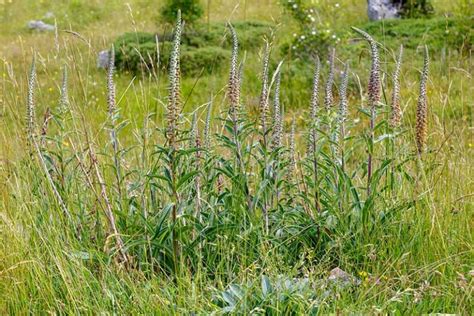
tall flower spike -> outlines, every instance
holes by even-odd
[[[348,83],[349,71],[349,67],[347,62],[345,66],[341,81],[340,89],[339,94],[340,92],[340,100],[339,115],[339,119],[342,124],[346,120],[347,114],[348,103],[347,94]]]
[[[390,126],[394,128],[400,126],[402,116],[400,102],[400,77],[399,79],[401,69],[403,50],[403,45],[400,45],[399,55],[397,60],[395,70],[393,74],[393,87],[392,98],[391,111]]]
[[[209,102],[207,111],[206,115],[206,119],[204,129],[204,148],[208,149],[209,150],[212,144],[211,143],[211,125],[212,105],[212,98],[210,102]]]
[[[238,115],[240,108],[240,73],[238,63],[238,38],[234,28],[233,28],[231,24],[228,24],[232,39],[232,45],[231,66],[230,70],[228,87],[228,91],[230,102],[230,112],[231,118],[234,124],[237,124],[238,119]]]
[[[348,101],[347,96],[348,78],[349,70],[348,63],[346,63],[342,77],[339,91],[340,97],[340,101],[338,117],[338,128],[336,131],[336,135],[335,141],[338,142],[340,137],[344,140],[345,134],[345,126],[344,126],[346,119],[347,115]]]
[[[189,136],[189,148],[194,148],[196,142],[197,132],[197,127],[198,129],[197,122],[197,112],[194,112],[193,115],[192,119],[191,128]]]
[[[115,85],[113,75],[114,77],[115,50],[113,44],[110,51],[109,64],[108,62],[107,84],[107,89],[108,93],[107,100],[109,114],[113,122],[115,119],[115,117],[117,109],[115,95]]]
[[[427,89],[427,84],[429,69],[429,54],[427,46],[425,46],[423,71],[422,71],[420,85],[420,93],[418,98],[416,116],[416,141],[418,153],[421,154],[423,151],[426,143],[427,127]]]
[[[292,121],[290,134],[289,137],[289,158],[288,175],[293,178],[293,175],[296,170],[296,152],[295,137],[295,133],[296,125],[294,117],[293,117]]]
[[[272,149],[274,150],[282,146],[283,123],[282,118],[281,108],[280,101],[280,93],[281,71],[278,69],[275,80],[274,101],[273,124],[273,134]]]
[[[324,102],[326,110],[328,110],[332,107],[333,103],[333,99],[332,88],[334,81],[334,70],[335,52],[335,48],[331,48],[329,54],[329,71],[328,78],[326,83],[325,92],[325,97]]]
[[[68,74],[66,65],[64,65],[63,72],[62,82],[60,92],[59,108],[59,112],[62,114],[66,112],[68,110],[69,106],[68,85]]]
[[[371,48],[372,62],[368,86],[368,96],[370,111],[370,140],[372,144],[374,141],[374,134],[376,115],[376,105],[380,102],[381,94],[381,90],[380,73],[380,64],[378,51],[377,44],[373,38],[367,33],[357,28],[352,27],[352,29],[363,36],[365,40],[367,40]],[[367,195],[369,196],[371,192],[372,179],[372,153],[370,150],[368,154],[367,167]]]
[[[27,106],[27,132],[28,140],[31,141],[35,136],[36,125],[35,122],[35,107],[34,92],[36,80],[36,57],[34,53],[33,55],[32,62],[29,75],[28,82]]]
[[[169,74],[169,94],[167,110],[167,131],[166,135],[170,147],[174,148],[176,145],[176,134],[180,103],[180,54],[181,31],[182,24],[180,11],[178,11],[174,37],[173,41],[172,50],[170,57]]]
[[[263,140],[264,146],[266,146],[267,142],[266,140],[267,128],[268,106],[269,86],[269,78],[268,80],[269,72],[269,66],[270,46],[267,41],[263,58],[262,81],[262,87],[259,104],[260,118],[260,124],[262,128]]]
[[[318,123],[318,117],[317,117],[319,109],[319,90],[320,70],[321,66],[319,57],[316,58],[313,80],[313,85],[310,106],[310,113],[311,119],[310,123],[311,125],[309,137],[309,152],[312,156],[315,149],[316,137],[317,139],[316,131]]]
[[[369,43],[371,50],[372,61],[370,74],[368,86],[368,94],[369,102],[372,109],[380,102],[381,96],[381,90],[380,85],[381,87],[380,74],[380,63],[378,49],[376,41],[369,34],[364,31],[354,27],[351,28],[364,37],[365,40]]]
[[[319,57],[316,57],[315,67],[313,79],[313,83],[311,99],[310,108],[311,106],[311,118],[313,124],[316,120],[319,107],[319,88],[320,72],[320,68],[321,66]]]

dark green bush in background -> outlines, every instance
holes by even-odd
[[[402,11],[401,16],[404,18],[415,18],[428,17],[433,15],[434,9],[432,5],[429,0],[404,0],[402,6]]]
[[[222,65],[226,65],[230,57],[230,38],[226,34],[226,27],[224,23],[213,23],[209,25],[197,25],[193,28],[185,31],[182,37],[181,71],[183,75],[188,76],[198,75],[202,72],[206,74],[220,70]],[[116,54],[116,69],[123,71],[128,71],[136,74],[148,71],[166,70],[171,49],[170,44],[171,34],[158,34],[140,32],[136,33],[125,33],[114,42]],[[264,37],[268,36],[271,30],[271,24],[260,22],[236,22],[234,27],[239,35],[240,49],[252,51],[259,49],[262,45]]]
[[[204,11],[201,5],[198,0],[167,0],[167,2],[164,6],[161,11],[161,21],[166,23],[173,24],[176,19],[176,13],[181,9],[182,18],[186,23],[191,25],[197,22],[202,16]]]

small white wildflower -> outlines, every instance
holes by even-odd
[[[316,31],[313,30],[311,33],[312,35],[316,35]]]
[[[313,17],[312,17],[309,19],[313,22],[315,22],[315,18]]]
[[[295,3],[295,5],[294,3],[292,7],[295,9],[299,6]]]
[[[305,40],[303,39],[307,38],[303,35],[300,36],[301,40]]]
[[[297,34],[295,33],[293,33],[293,37],[297,37]]]
[[[339,8],[340,6],[339,2],[338,4],[337,2],[335,5],[336,8]]]
[[[333,39],[336,39],[336,35],[334,33],[332,36]]]

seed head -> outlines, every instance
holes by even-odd
[[[68,74],[66,65],[64,65],[63,72],[62,82],[60,92],[59,109],[59,113],[63,114],[64,113],[66,112],[69,107],[68,86]]]
[[[344,124],[346,120],[347,115],[348,101],[347,97],[348,77],[349,70],[348,63],[346,63],[344,69],[341,80],[340,89],[339,88],[340,100],[339,109],[337,121],[337,128],[336,126],[334,141],[337,143],[339,140],[339,136],[344,137],[343,132],[344,134]]]
[[[36,131],[35,133],[36,128],[35,119],[35,107],[34,92],[36,80],[36,58],[34,53],[32,60],[28,81],[27,107],[27,135],[29,140],[35,137]]]
[[[311,99],[310,107],[311,109],[311,118],[313,124],[316,120],[319,107],[319,90],[320,70],[320,66],[321,68],[319,56],[316,59],[313,79],[313,83]]]
[[[167,112],[167,131],[166,135],[170,147],[174,148],[176,144],[177,122],[180,109],[180,47],[182,27],[181,16],[181,11],[178,11],[172,50],[170,57],[169,76],[169,92]]]
[[[403,50],[403,45],[400,45],[399,55],[396,64],[395,70],[393,74],[393,87],[392,98],[391,111],[390,126],[394,128],[400,126],[402,116],[400,102],[400,77],[399,79],[401,69]]]
[[[240,110],[240,72],[238,64],[238,38],[234,28],[233,28],[231,24],[228,24],[232,39],[232,46],[231,65],[229,77],[228,87],[228,91],[230,102],[230,113],[233,123],[236,124],[238,119],[238,114]]]
[[[211,145],[211,125],[212,105],[212,99],[209,103],[206,115],[206,118],[204,130],[204,148],[209,149],[210,149]]]
[[[319,91],[320,69],[321,65],[320,64],[320,60],[318,56],[316,59],[314,74],[313,79],[312,96],[311,94],[310,111],[311,120],[310,125],[311,125],[309,137],[309,143],[308,150],[311,155],[314,153],[315,147],[314,149],[317,136],[316,133],[317,133],[318,117],[317,117],[319,109]]]
[[[197,134],[197,128],[198,130],[197,121],[197,112],[194,112],[193,114],[190,132],[189,135],[189,148],[194,148],[196,142]]]
[[[347,62],[345,66],[341,81],[339,93],[340,95],[339,118],[339,123],[342,124],[345,122],[347,116],[348,104],[347,93],[349,74],[349,67]]]
[[[283,123],[281,111],[280,96],[281,71],[277,70],[275,81],[274,100],[273,123],[273,134],[272,149],[274,150],[282,146],[283,128]]]
[[[380,68],[380,63],[378,49],[376,41],[369,34],[364,31],[354,27],[351,28],[364,37],[370,45],[372,62],[368,86],[368,94],[369,104],[373,112],[375,111],[375,108],[380,101],[381,97],[381,93]]]
[[[416,121],[416,141],[418,153],[421,154],[423,151],[426,143],[427,127],[427,84],[429,68],[429,56],[428,49],[425,45],[424,59],[424,63],[420,83],[420,91],[418,100],[417,104]]]
[[[269,85],[268,81],[269,69],[269,63],[270,47],[268,41],[266,44],[263,60],[262,79],[262,87],[259,104],[260,118],[260,123],[262,128],[262,132],[264,136],[264,140],[265,140],[267,129],[268,105]]]
[[[107,89],[108,93],[107,97],[108,111],[110,116],[112,120],[113,121],[117,111],[117,109],[115,97],[115,85],[113,75],[114,77],[114,73],[115,53],[114,46],[112,45],[110,52],[107,77]]]
[[[325,91],[325,95],[324,102],[326,110],[329,110],[333,105],[333,97],[332,88],[334,81],[334,70],[335,52],[335,48],[331,48],[329,54],[329,71],[328,78],[326,84]]]

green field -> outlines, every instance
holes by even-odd
[[[118,67],[114,73],[96,67],[97,52],[116,46],[116,66],[125,65],[120,36],[126,33],[132,44],[128,53],[134,55],[135,38],[154,38],[155,34],[175,36],[177,26],[161,23],[159,17],[162,0],[98,1],[0,0],[0,238],[0,314],[218,314],[256,315],[379,314],[412,315],[438,313],[469,315],[473,314],[474,266],[473,232],[474,218],[474,156],[473,6],[469,0],[432,1],[436,13],[429,19],[408,19],[367,22],[366,0],[310,0],[317,8],[318,31],[325,32],[328,41],[317,47],[321,63],[318,96],[314,94],[315,56],[294,45],[302,30],[277,0],[202,0],[204,13],[197,27],[184,24],[179,66],[173,64],[173,41],[157,43],[158,57],[148,64],[153,72]],[[390,125],[393,110],[394,73],[401,43],[404,47],[399,76],[401,125]],[[36,18],[57,25],[58,33],[29,31],[25,24]],[[335,47],[334,82],[327,88],[330,72],[329,47]],[[240,46],[236,56],[232,33],[226,22],[233,24]],[[271,42],[267,75],[263,70],[267,42]],[[366,31],[377,41],[372,43],[351,27]],[[380,95],[368,88],[369,79],[376,80]],[[332,281],[335,267],[348,274]],[[153,56],[156,42],[142,44]],[[379,81],[370,73],[376,63]],[[380,54],[378,62],[373,59],[374,49]]]

